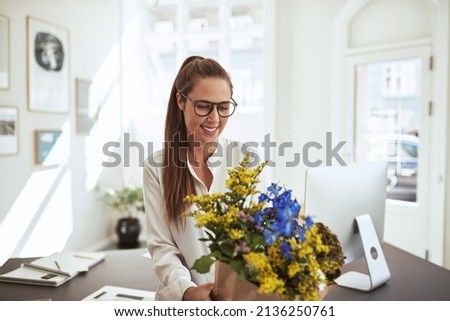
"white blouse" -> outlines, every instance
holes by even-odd
[[[197,285],[214,282],[214,264],[211,268],[210,272],[206,274],[200,274],[191,269],[196,259],[208,253],[209,249],[207,244],[198,239],[206,237],[204,230],[195,226],[195,219],[191,217],[186,218],[186,222],[184,226],[177,227],[175,223],[168,224],[168,217],[164,204],[162,178],[163,150],[154,153],[147,159],[144,165],[143,182],[145,207],[147,222],[147,239],[148,249],[154,263],[153,268],[156,275],[159,280],[159,285],[156,295],[156,300],[182,300],[183,295],[187,288]],[[207,164],[213,175],[213,180],[209,191],[196,174],[192,167],[188,164],[190,172],[194,178],[196,191],[198,195],[209,193],[226,192],[225,182],[228,178],[227,170],[238,165],[245,153],[255,153],[252,149],[240,143],[224,138],[219,138],[219,146],[209,159]]]

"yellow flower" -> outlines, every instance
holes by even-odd
[[[227,230],[229,226],[237,220],[239,216],[239,208],[233,206],[229,208],[229,209],[226,213],[219,218],[219,221]]]
[[[264,270],[270,267],[269,261],[267,257],[262,253],[258,253],[252,252],[244,255],[244,259],[249,263],[249,265],[253,267],[258,271]]]
[[[226,186],[227,188],[231,188],[233,186],[238,184],[239,182],[239,181],[236,177],[233,177],[229,178],[226,182]]]
[[[291,278],[292,278],[299,273],[301,269],[299,263],[296,261],[294,261],[290,263],[288,267],[288,277]]]
[[[261,283],[259,288],[259,292],[262,293],[270,293],[283,294],[285,291],[284,287],[284,283],[275,273],[271,272],[272,273],[260,274],[258,277],[258,281]]]
[[[275,244],[269,245],[267,250],[270,261],[273,265],[275,267],[282,267],[284,263],[283,258],[281,254],[277,243],[273,243]]]
[[[196,226],[198,227],[205,226],[209,223],[213,223],[217,222],[217,218],[215,216],[213,212],[209,212],[205,213],[197,214],[195,218],[196,220]]]
[[[231,229],[229,233],[228,233],[231,239],[236,240],[238,240],[245,236],[244,231],[236,229]]]

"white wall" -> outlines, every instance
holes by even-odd
[[[308,142],[313,141],[321,143],[324,147],[321,151],[308,155],[311,161],[320,160],[325,161],[325,133],[331,130],[330,107],[331,83],[331,27],[333,18],[345,1],[341,0],[337,1],[283,0],[277,2],[277,98],[276,102],[277,120],[276,126],[278,142],[292,142],[294,147],[290,150],[303,155],[302,147]],[[285,157],[279,157],[274,173],[275,180],[286,183],[301,200],[303,197],[305,167],[302,160],[300,165],[293,168],[286,166],[287,162],[294,160],[294,156],[290,154]]]
[[[10,72],[10,90],[0,91],[0,105],[11,105],[19,108],[19,152],[16,156],[0,156],[0,255],[24,256],[31,255],[45,255],[52,251],[61,250],[83,249],[99,243],[113,233],[112,218],[105,213],[92,188],[97,178],[101,179],[103,175],[113,182],[120,178],[117,168],[106,171],[100,167],[100,162],[93,159],[94,154],[98,154],[103,137],[98,140],[77,134],[75,112],[75,78],[92,80],[97,79],[109,68],[109,72],[114,72],[119,66],[118,53],[120,34],[120,0],[66,0],[62,1],[44,0],[0,0],[0,11],[10,18],[11,51]],[[71,104],[69,114],[59,114],[31,112],[27,110],[26,16],[31,16],[68,29],[70,41],[69,58]],[[34,150],[33,133],[35,129],[58,129],[63,127],[70,143],[70,153],[67,163],[54,167],[42,167],[34,164]],[[107,98],[106,107],[113,109],[119,106],[120,100]],[[117,97],[118,83],[110,87],[110,96]],[[109,127],[120,127],[120,123],[109,122]],[[110,132],[117,134],[116,130]]]

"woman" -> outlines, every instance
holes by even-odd
[[[220,136],[237,105],[232,97],[233,87],[228,73],[216,61],[193,55],[184,61],[175,79],[170,95],[165,125],[165,148],[155,153],[144,163],[144,194],[147,223],[147,242],[149,252],[154,262],[154,270],[160,282],[156,296],[156,300],[209,300],[214,280],[214,268],[207,274],[199,274],[191,269],[196,259],[209,252],[207,244],[198,240],[206,236],[202,229],[195,227],[195,221],[192,217],[186,218],[181,215],[191,206],[183,200],[188,194],[201,194],[225,191],[225,181],[228,177],[227,168],[236,166],[242,159],[245,153],[250,153],[245,146],[221,137]]]

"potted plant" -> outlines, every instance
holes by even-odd
[[[121,214],[121,216],[118,220],[115,228],[118,238],[120,247],[132,247],[137,245],[141,227],[138,215],[144,213],[144,208],[143,191],[142,187],[124,187],[120,189],[109,188],[109,189],[102,193],[102,199],[107,205]]]

